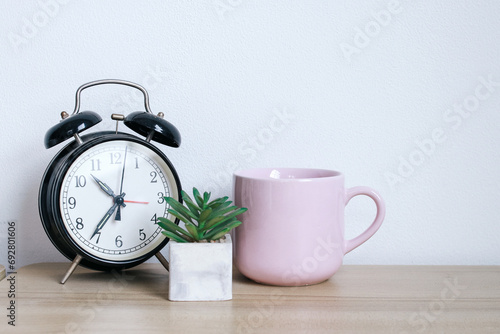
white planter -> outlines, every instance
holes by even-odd
[[[226,239],[224,243],[178,243],[174,241],[169,242],[170,247],[169,262],[170,271],[169,280],[169,300],[174,301],[215,301],[228,300],[232,299],[232,241],[230,235],[226,233]]]

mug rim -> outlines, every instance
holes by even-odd
[[[338,171],[328,169],[299,167],[259,167],[255,168],[241,169],[233,172],[233,176],[239,178],[253,180],[258,180],[270,182],[278,182],[317,181],[326,179],[343,177],[343,173]],[[296,174],[307,174],[311,176],[292,177],[280,178],[281,172],[287,172],[288,175],[293,172]],[[274,173],[279,177],[273,177],[272,174],[275,170],[278,173]],[[250,175],[250,173],[255,173],[254,175]]]

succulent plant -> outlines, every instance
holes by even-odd
[[[165,201],[171,206],[167,211],[185,223],[185,230],[169,219],[162,217],[158,219],[158,225],[165,230],[161,232],[172,240],[183,243],[190,242],[198,242],[203,240],[212,241],[220,239],[231,230],[242,223],[236,219],[236,216],[245,212],[248,208],[239,208],[231,204],[227,196],[215,199],[209,202],[211,194],[205,191],[202,197],[200,193],[196,188],[193,188],[193,193],[194,201],[186,192],[181,191],[182,198],[185,204],[185,206],[171,197],[165,197]]]

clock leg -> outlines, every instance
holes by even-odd
[[[77,255],[73,261],[70,267],[61,281],[61,284],[64,284],[74,271],[82,259],[82,256],[78,255]]]
[[[159,252],[158,251],[155,255],[159,261],[165,268],[168,272],[169,270],[169,264],[168,262],[163,255]]]

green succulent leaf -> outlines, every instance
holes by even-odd
[[[247,211],[249,209],[245,208],[239,208],[237,209],[229,214],[228,214],[222,217],[226,218],[221,221],[222,222],[223,222],[227,219],[231,219]]]
[[[224,202],[224,207],[222,207],[222,206],[213,211],[209,218],[210,219],[215,217],[224,215],[234,210],[238,209],[238,207],[237,206],[233,206],[225,207],[227,206]]]
[[[233,220],[236,216],[241,214],[247,211],[247,208],[240,208],[227,215],[223,216],[218,216],[209,220],[203,227],[203,231],[205,231],[215,227],[220,224]]]
[[[196,220],[198,218],[193,213],[172,197],[165,197],[165,200],[171,207],[173,209],[188,219],[191,218]]]
[[[208,206],[214,208],[215,208],[216,205],[219,205],[227,201],[229,197],[228,196],[224,196],[226,197],[219,198],[212,201],[208,203]]]
[[[203,199],[204,205],[208,205],[208,202],[210,198],[211,194],[212,193],[204,192]]]
[[[164,230],[162,233],[163,234],[172,240],[174,240],[180,243],[183,243],[192,242],[192,239],[190,240],[185,239],[181,236],[176,234],[169,231]]]
[[[185,223],[191,223],[193,222],[189,219],[188,219],[176,211],[172,209],[168,209],[167,212],[172,214],[173,215],[178,218]]]
[[[235,218],[230,219],[222,223],[220,223],[214,226],[211,229],[204,232],[204,237],[209,237],[213,235],[213,234],[223,230],[223,229],[227,228],[237,221]]]
[[[182,191],[181,192],[183,201],[189,209],[195,216],[199,216],[201,210],[200,209],[193,201],[189,195],[186,192]]]
[[[224,230],[218,233],[209,239],[212,240],[217,240],[221,238],[231,230],[229,229],[224,229]]]
[[[213,229],[204,235],[203,237],[207,239],[213,240],[214,237],[222,232],[227,230],[228,231],[242,224],[240,223],[242,222],[235,220],[237,221],[232,221],[227,223],[229,224],[223,224]]]
[[[198,190],[199,189],[193,188],[193,194],[196,201],[198,205],[202,210],[204,206],[204,204],[203,199],[200,194]]]
[[[173,233],[178,233],[176,232],[183,234],[188,237],[190,237],[189,233],[187,232],[169,219],[163,217],[159,217],[161,218],[158,218],[158,225],[164,229]]]
[[[184,201],[184,202],[188,208],[196,217],[199,217],[201,210],[193,203],[192,202]],[[199,218],[195,218],[197,219]]]
[[[216,203],[216,204],[211,206],[212,210],[213,208],[214,216],[220,214],[218,213],[223,211],[222,210],[228,207],[232,202],[230,201],[226,201],[222,203]]]
[[[212,210],[211,208],[207,208],[202,211],[199,217],[199,219],[200,225],[205,222],[208,217],[209,217],[212,212]]]
[[[207,230],[215,226],[220,222],[226,218],[225,216],[217,216],[219,217],[215,217],[205,223],[203,230]]]
[[[188,231],[191,235],[191,236],[195,241],[199,241],[200,239],[198,232],[198,231],[195,225],[191,223],[186,223],[185,226]]]

